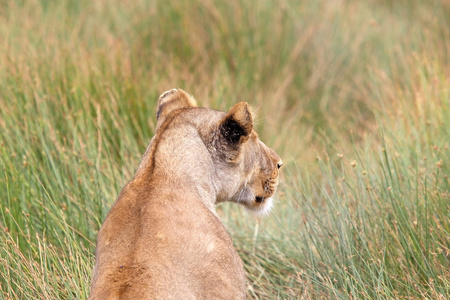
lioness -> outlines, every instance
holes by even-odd
[[[246,294],[245,277],[242,263],[225,228],[216,214],[215,203],[231,201],[241,204],[251,211],[263,214],[268,212],[272,205],[272,198],[278,183],[278,170],[282,164],[280,157],[258,139],[258,135],[253,129],[253,118],[247,103],[241,102],[232,107],[228,113],[197,107],[194,98],[180,89],[173,89],[162,94],[158,100],[156,132],[145,153],[133,179],[124,187],[104,222],[98,235],[94,273],[92,278],[90,299],[244,299]]]

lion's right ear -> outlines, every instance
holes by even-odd
[[[237,146],[247,141],[253,128],[253,117],[250,110],[248,103],[244,102],[240,102],[233,106],[222,120],[219,127],[221,135],[229,144]]]
[[[174,111],[182,108],[195,107],[197,106],[195,99],[190,95],[181,89],[173,89],[163,93],[159,98],[157,108],[157,128],[159,128],[161,124],[163,124],[166,118],[170,113]]]

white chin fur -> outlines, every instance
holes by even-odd
[[[265,216],[269,214],[273,206],[273,198],[272,197],[264,199],[264,203],[256,208],[254,207],[250,208],[246,207],[246,209],[248,212],[257,216]]]

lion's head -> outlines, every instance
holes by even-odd
[[[231,201],[242,205],[252,212],[263,214],[269,212],[273,204],[272,198],[278,185],[279,169],[283,163],[279,156],[271,149],[258,139],[258,135],[253,128],[253,117],[249,105],[245,102],[240,102],[235,105],[226,113],[210,109],[197,107],[194,98],[180,89],[164,92],[158,100],[157,131],[161,131],[170,124],[186,124],[186,122],[196,127],[201,138],[210,156],[203,167],[212,168],[213,180],[216,198],[216,202]]]

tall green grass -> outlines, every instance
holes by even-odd
[[[141,1],[1,1],[0,18],[0,299],[86,299],[93,266],[96,234],[105,216],[124,184],[131,178],[155,128],[155,99],[164,91],[178,86],[193,94],[201,105],[224,110],[242,99],[252,104],[258,114],[256,128],[263,140],[281,155],[285,163],[275,209],[269,217],[256,219],[230,203],[217,208],[245,264],[248,277],[248,297],[256,299],[446,299],[450,297],[450,184],[449,180],[450,102],[450,6],[447,1],[270,1]]]

